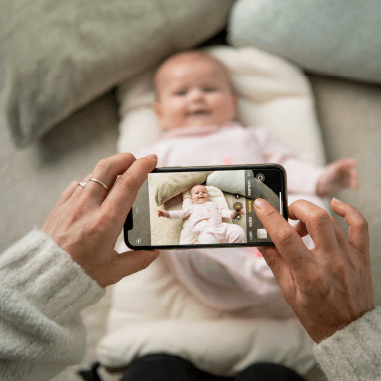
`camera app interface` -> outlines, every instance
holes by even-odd
[[[256,198],[264,198],[282,214],[283,209],[282,200],[282,173],[276,169],[254,170],[238,169],[229,170],[150,173],[148,178],[139,191],[138,195],[132,208],[131,228],[128,232],[128,242],[134,246],[175,246],[233,244],[245,244],[267,242],[271,242],[271,238],[257,217],[254,210],[254,202]]]

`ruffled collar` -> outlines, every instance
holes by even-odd
[[[163,139],[174,139],[186,137],[197,137],[209,135],[213,134],[227,128],[238,127],[239,125],[233,122],[229,122],[222,125],[217,125],[195,126],[188,126],[174,129],[166,131],[162,136]]]

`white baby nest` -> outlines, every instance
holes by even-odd
[[[278,362],[295,369],[302,374],[306,373],[315,363],[312,353],[312,341],[295,317],[280,322],[267,319],[253,318],[247,310],[220,311],[205,305],[191,294],[169,271],[165,251],[159,258],[143,271],[123,279],[113,289],[113,303],[108,320],[107,334],[98,345],[97,353],[102,364],[111,367],[118,367],[128,364],[134,359],[150,353],[167,353],[180,356],[192,362],[201,369],[216,374],[231,376],[255,362],[266,361]],[[206,48],[207,53],[222,61],[231,73],[233,85],[239,97],[237,121],[245,126],[265,126],[278,136],[303,159],[317,165],[325,165],[325,157],[320,129],[316,118],[313,95],[308,81],[301,70],[283,59],[252,47],[238,49],[225,46]],[[152,84],[152,72],[126,81],[119,89],[120,109],[120,136],[118,142],[118,151],[136,154],[143,148],[157,141],[162,134],[152,107],[155,99]],[[125,251],[124,243],[120,243],[118,250]]]

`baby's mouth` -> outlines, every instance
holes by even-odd
[[[188,115],[191,116],[203,116],[208,115],[211,113],[207,110],[194,110],[196,111],[189,112]]]

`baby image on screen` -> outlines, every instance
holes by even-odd
[[[240,226],[222,222],[222,218],[230,218],[234,219],[239,215],[245,215],[244,211],[238,207],[236,210],[224,209],[216,203],[210,201],[207,189],[204,185],[196,185],[191,190],[192,205],[184,209],[176,211],[169,211],[157,209],[157,216],[175,219],[184,219],[189,218],[191,229],[200,244],[233,243],[246,243],[246,236],[245,232]]]

